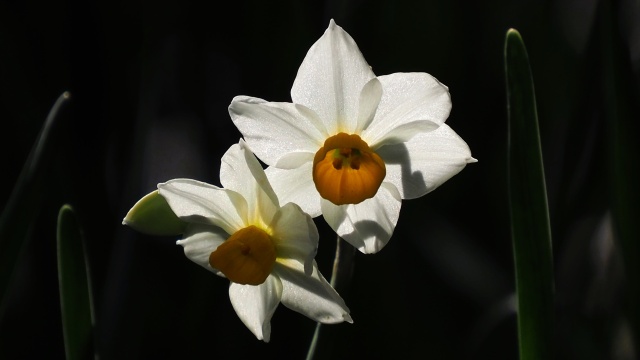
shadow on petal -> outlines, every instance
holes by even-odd
[[[423,194],[427,193],[427,188],[425,184],[425,180],[423,174],[419,171],[412,171],[411,160],[407,147],[404,142],[399,144],[387,145],[379,149],[379,154],[387,165],[399,165],[401,169],[400,175],[402,179],[394,179],[389,177],[389,171],[385,181],[391,182],[395,185],[401,185],[402,199],[413,197],[408,194]]]
[[[274,268],[275,272],[281,279],[283,286],[283,291],[281,301],[283,305],[290,309],[300,313],[316,321],[324,323],[338,323],[343,321],[352,322],[348,308],[341,297],[322,275],[319,271],[315,262],[313,264],[313,273],[310,275],[306,275],[298,262],[294,261],[279,261]]]
[[[389,232],[377,222],[370,220],[362,220],[353,223],[353,231],[341,237],[362,252],[368,254],[372,254],[381,250],[388,242],[393,232]]]

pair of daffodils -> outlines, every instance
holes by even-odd
[[[183,238],[176,243],[182,245],[188,258],[207,269],[232,281],[229,290],[231,302],[239,317],[258,339],[269,341],[271,317],[279,303],[322,323],[352,322],[348,309],[342,299],[319,272],[314,259],[318,244],[318,233],[312,218],[322,215],[337,234],[364,253],[376,253],[389,241],[398,220],[402,199],[417,198],[431,191],[474,161],[466,143],[444,123],[452,109],[448,88],[427,73],[399,73],[376,77],[352,38],[332,20],[324,35],[312,46],[299,69],[291,91],[292,103],[279,103],[243,96],[235,97],[229,107],[230,116],[245,139],[230,147],[222,159],[220,178],[223,188],[188,179],[177,179],[158,185],[158,193],[181,222]],[[135,221],[136,203],[123,222],[144,231]],[[270,167],[264,171],[252,152]]]

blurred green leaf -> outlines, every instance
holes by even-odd
[[[508,178],[512,236],[516,276],[516,288],[518,300],[518,324],[520,359],[553,359],[552,343],[553,335],[553,299],[554,287],[551,236],[545,181],[539,134],[534,88],[527,52],[523,41],[518,31],[511,28],[506,34],[505,47],[505,62],[507,93],[508,125]]]
[[[131,227],[140,232],[151,235],[168,236],[179,235],[183,233],[187,223],[180,220],[171,209],[169,205],[163,197],[155,190],[145,196],[134,205],[123,220],[123,224]]]
[[[63,333],[66,356],[67,360],[84,359],[92,357],[93,352],[93,332],[94,320],[91,284],[83,234],[72,207],[68,205],[63,205],[59,212],[57,233],[58,267],[58,272]]]
[[[0,304],[3,303],[11,282],[12,274],[25,238],[32,220],[36,217],[43,201],[44,185],[47,180],[43,175],[46,169],[50,164],[58,138],[56,131],[59,127],[57,115],[70,98],[70,92],[65,92],[60,95],[50,111],[38,137],[12,191],[9,199],[0,217]]]
[[[625,310],[630,321],[634,338],[636,353],[640,348],[640,224],[637,219],[640,212],[640,163],[637,159],[640,149],[637,137],[640,132],[640,102],[640,91],[639,84],[635,83],[629,53],[619,30],[621,26],[618,15],[621,10],[608,2],[601,2],[598,25],[599,41],[603,75],[605,114],[607,137],[609,188],[616,243],[621,247],[626,281],[626,306]]]

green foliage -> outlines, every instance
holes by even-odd
[[[518,299],[518,323],[520,356],[521,360],[534,359],[552,359],[553,318],[553,298],[554,288],[551,235],[544,173],[539,134],[537,114],[533,82],[527,52],[523,41],[518,31],[511,28],[506,34],[505,49],[505,64],[507,85],[508,129],[508,177],[511,218],[511,227],[516,273],[516,288]]]
[[[625,50],[622,37],[618,31],[620,25],[614,10],[608,2],[601,4],[601,16],[598,24],[600,36],[598,40],[603,68],[603,76],[606,110],[604,114],[606,121],[608,167],[611,210],[613,215],[613,225],[617,243],[621,247],[627,285],[625,310],[630,322],[636,346],[636,352],[640,351],[637,346],[640,342],[640,262],[640,224],[637,219],[640,212],[640,192],[637,187],[640,182],[640,163],[637,159],[640,149],[637,139],[639,132],[640,107],[637,102],[640,97],[640,88],[633,81],[634,77],[628,62],[629,55]]]
[[[59,127],[57,115],[64,105],[70,98],[69,92],[63,92],[58,98],[48,115],[46,120],[26,162],[23,167],[9,199],[0,217],[0,305],[3,301],[10,285],[14,268],[19,258],[19,254],[29,229],[44,201],[44,190],[47,179],[43,174],[52,161],[53,150],[57,146],[58,140],[56,131]]]
[[[58,218],[57,239],[58,271],[62,320],[66,359],[71,360],[90,358],[93,351],[93,336],[94,316],[90,275],[86,253],[84,237],[80,225],[72,207],[64,204],[60,210]]]

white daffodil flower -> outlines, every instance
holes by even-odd
[[[299,69],[291,91],[292,103],[280,103],[244,96],[235,97],[228,109],[233,121],[257,156],[270,167],[265,171],[282,202],[294,202],[314,218],[322,213],[330,226],[343,238],[364,253],[375,253],[385,246],[392,234],[398,219],[402,200],[420,197],[433,190],[463,169],[467,163],[475,162],[466,143],[445,122],[451,110],[451,99],[447,88],[431,75],[424,73],[397,73],[376,77],[352,38],[332,20],[321,38],[311,47]]]
[[[303,212],[298,205],[291,203],[281,206],[261,166],[244,141],[240,140],[239,144],[233,145],[222,158],[220,177],[223,188],[188,179],[176,179],[158,185],[159,193],[167,202],[179,219],[187,223],[182,239],[176,243],[182,245],[186,256],[191,260],[218,275],[227,277],[231,281],[229,292],[231,302],[240,319],[258,338],[268,342],[270,338],[270,320],[279,303],[316,321],[326,323],[352,322],[348,309],[342,299],[319,272],[314,259],[316,253],[319,235],[312,218]]]

